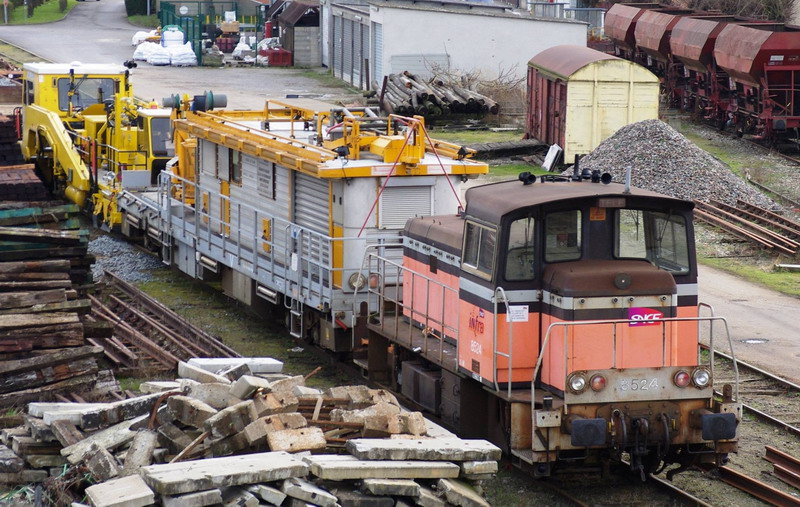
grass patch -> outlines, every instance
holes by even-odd
[[[347,84],[343,81],[333,76],[332,72],[329,70],[304,69],[300,71],[300,76],[317,81],[321,85],[327,87],[341,89],[356,94],[361,94],[363,91],[353,87]]]
[[[147,28],[156,28],[160,26],[160,22],[157,15],[152,15],[148,16],[144,15],[134,15],[128,17],[129,23],[138,27]]]
[[[778,271],[774,271],[770,265],[768,266],[750,261],[742,261],[730,258],[700,258],[699,261],[706,265],[734,274],[743,278],[750,282],[756,283],[766,287],[794,297],[800,297],[800,284],[797,283],[797,273]]]
[[[284,373],[295,375],[306,375],[320,365],[324,368],[308,380],[307,385],[321,387],[350,384],[355,382],[337,369],[333,362],[329,361],[311,346],[294,340],[284,331],[282,318],[268,315],[257,315],[208,284],[193,280],[176,271],[163,270],[151,281],[137,285],[140,289],[162,302],[197,326],[218,337],[226,344],[247,357],[272,357],[284,362]]]
[[[50,0],[35,9],[31,17],[26,17],[27,9],[24,5],[9,10],[9,24],[17,25],[36,24],[47,23],[62,20],[77,4],[77,0],[67,0],[66,10],[61,12],[58,0]]]
[[[521,130],[504,131],[492,131],[488,129],[477,130],[452,130],[437,128],[431,128],[430,134],[433,138],[462,145],[479,144],[483,143],[498,142],[517,141],[521,139],[523,134]]]
[[[40,62],[42,59],[18,47],[0,42],[0,54],[4,60],[17,66],[20,67],[25,63]]]
[[[552,174],[538,166],[522,163],[509,163],[507,164],[490,165],[489,174],[496,177],[501,177],[505,179],[516,179],[521,172],[530,172],[536,175]]]

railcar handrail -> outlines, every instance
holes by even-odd
[[[495,391],[500,392],[499,384],[497,380],[497,356],[508,358],[508,367],[507,394],[510,401],[511,398],[512,374],[513,370],[513,320],[508,318],[508,353],[499,352],[497,347],[498,335],[498,302],[502,302],[506,308],[506,316],[510,315],[509,301],[504,289],[498,286],[495,290],[493,300],[493,307],[494,311],[493,315],[493,356],[492,354],[493,365],[492,369]]]
[[[445,336],[449,333],[456,337],[458,336],[458,313],[455,317],[455,325],[450,325],[446,320],[445,304],[448,293],[458,301],[458,291],[444,284],[391,260],[369,251],[365,253],[364,264],[369,274],[374,272],[382,274],[379,286],[373,288],[366,284],[367,294],[377,297],[377,307],[379,320],[383,327],[385,320],[385,303],[393,303],[396,309],[395,335],[399,342],[400,335],[399,328],[399,323],[405,309],[409,309],[411,324],[409,328],[407,345],[416,352],[423,352],[424,356],[428,350],[428,343],[427,338],[431,337],[439,341],[439,362],[443,365]],[[441,290],[441,304],[442,314],[441,319],[433,318],[428,312],[427,303],[424,311],[414,307],[412,302],[405,302],[401,297],[401,291],[409,281],[404,278],[406,273],[412,274],[409,289],[413,300],[417,283],[425,284],[423,289],[428,296],[431,292],[430,287],[435,286]],[[413,328],[414,316],[420,316],[422,320],[421,324],[426,338],[423,349],[414,350],[411,333]],[[386,274],[391,270],[396,275],[394,287],[398,292],[394,298],[388,295],[386,289]],[[459,343],[456,339],[456,358],[458,357]],[[373,261],[378,268],[375,272],[371,268]]]
[[[723,323],[728,341],[733,351],[728,324],[726,318],[713,315],[709,317],[678,317],[644,320],[622,319],[595,320],[568,322],[555,322],[550,324],[545,334],[535,368],[531,384],[532,394],[535,390],[535,384],[552,335],[555,329],[560,327],[564,329],[564,342],[565,380],[568,373],[567,362],[569,357],[568,350],[569,328],[573,327],[595,325],[609,325],[613,326],[614,347],[616,350],[617,326],[622,324],[629,325],[633,323],[640,324],[644,322],[652,324],[660,324],[663,330],[668,322],[697,322],[699,335],[699,328],[701,323],[719,321]],[[739,379],[738,368],[735,369],[734,399],[738,401],[739,397]],[[714,335],[710,332],[709,341],[709,349],[713,351],[714,343]],[[616,357],[615,355],[613,369],[616,369]],[[710,355],[709,360],[713,362],[713,352]],[[565,397],[564,404],[564,410],[566,410],[567,404]]]

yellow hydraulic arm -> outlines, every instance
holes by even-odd
[[[72,139],[58,114],[52,111],[37,105],[28,105],[26,109],[26,124],[31,126],[36,125],[37,129],[35,136],[31,131],[25,156],[28,160],[49,151],[48,158],[52,158],[52,179],[66,186],[64,192],[67,199],[80,206],[84,205],[87,195],[91,189],[91,173],[75,148]],[[47,170],[47,166],[42,169]]]

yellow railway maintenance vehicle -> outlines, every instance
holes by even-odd
[[[270,100],[260,111],[192,112],[176,101],[173,105],[185,109],[173,122],[176,157],[162,173],[158,192],[122,191],[118,199],[124,235],[140,236],[159,249],[164,260],[195,278],[221,281],[225,293],[253,307],[266,302],[283,311],[289,331],[335,352],[347,353],[352,350],[353,309],[366,300],[364,285],[376,282],[361,268],[366,252],[401,243],[400,233],[409,218],[437,213],[457,213],[460,203],[460,186],[469,179],[488,172],[488,165],[471,159],[471,150],[429,138],[422,118],[380,117],[368,108],[345,108],[310,99]]]
[[[122,190],[142,190],[156,185],[158,174],[173,156],[171,121],[173,110],[135,100],[127,67],[114,64],[84,64],[76,62],[69,64],[47,63],[27,63],[23,68],[22,147],[24,158],[35,162],[44,179],[55,193],[93,212],[108,227],[120,225],[121,216],[115,201]]]

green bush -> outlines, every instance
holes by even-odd
[[[127,16],[142,15],[147,15],[147,2],[150,0],[125,0],[125,4]]]

